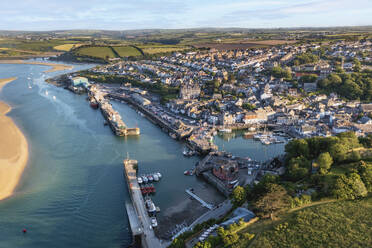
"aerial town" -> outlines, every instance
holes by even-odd
[[[183,174],[201,176],[228,199],[235,187],[256,184],[266,174],[283,175],[285,170],[284,166],[277,166],[275,159],[283,160],[283,156],[263,163],[247,157],[240,157],[224,151],[213,142],[213,138],[217,133],[228,134],[238,130],[243,130],[245,136],[258,140],[264,145],[286,143],[290,140],[320,136],[327,137],[350,131],[362,136],[372,132],[372,104],[368,94],[363,95],[363,90],[372,91],[372,82],[366,81],[366,89],[347,85],[352,79],[349,74],[370,68],[372,43],[369,39],[356,42],[339,42],[329,45],[312,44],[300,45],[282,45],[273,47],[243,50],[201,50],[182,53],[176,52],[169,56],[164,56],[155,60],[119,61],[75,73],[55,79],[56,85],[62,85],[76,93],[88,92],[92,108],[99,107],[115,134],[120,136],[140,135],[140,128],[127,128],[120,116],[110,105],[110,99],[129,104],[139,113],[168,133],[171,138],[185,142],[187,149],[183,152],[184,156],[202,155],[202,159],[190,170]],[[191,224],[180,226],[174,230],[156,231],[157,236],[165,240],[172,240],[202,221],[197,220]],[[145,197],[141,202],[154,206],[148,195],[156,189],[143,183],[154,180],[144,176],[138,176],[138,186],[132,189],[134,195],[137,187]],[[212,217],[216,207],[206,202],[191,191],[187,190],[189,195],[210,211]],[[231,223],[243,217],[249,221],[256,216],[251,212],[244,212],[226,222]],[[151,215],[150,222],[153,228],[159,227],[156,218]],[[147,242],[154,242],[155,236],[148,234],[151,239]],[[201,242],[207,239],[208,235],[198,238]],[[210,234],[219,226],[211,226]],[[126,166],[137,161],[127,160]],[[222,213],[227,213],[230,207],[225,207]],[[338,77],[335,73],[342,74],[345,78]],[[113,80],[115,84],[106,81]]]
[[[372,104],[362,103],[357,100],[348,100],[349,97],[341,96],[334,91],[327,95],[318,86],[336,70],[343,70],[346,74],[360,69],[360,61],[371,62],[371,58],[362,55],[371,51],[371,41],[363,42],[340,42],[327,47],[327,51],[319,45],[285,45],[268,49],[259,49],[228,51],[211,50],[207,52],[190,52],[185,54],[177,53],[167,57],[162,57],[158,60],[124,61],[91,69],[87,74],[115,75],[123,78],[121,87],[111,89],[113,93],[131,96],[133,100],[177,129],[177,125],[186,125],[194,128],[192,137],[204,133],[207,139],[209,130],[224,132],[229,132],[233,129],[263,128],[265,126],[282,131],[294,137],[327,136],[350,130],[360,133],[370,132],[366,125],[372,123],[368,115],[372,109]],[[148,90],[158,87],[180,88],[178,95],[163,102]],[[129,82],[140,82],[133,85]],[[308,64],[306,60],[312,60]]]

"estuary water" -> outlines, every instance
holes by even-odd
[[[29,160],[20,182],[13,196],[0,202],[0,247],[25,247],[29,248],[60,247],[127,247],[131,242],[131,234],[124,204],[129,198],[123,175],[123,160],[127,155],[139,161],[139,173],[161,172],[163,176],[162,181],[156,184],[157,193],[153,200],[164,211],[187,198],[184,189],[205,184],[197,178],[183,176],[183,171],[192,168],[197,161],[198,157],[186,158],[182,156],[183,144],[172,139],[158,128],[125,104],[113,102],[113,107],[118,110],[126,124],[131,127],[138,126],[141,130],[141,137],[122,138],[114,136],[109,127],[103,125],[104,120],[100,112],[90,108],[85,95],[76,95],[66,90],[46,83],[44,79],[66,72],[43,73],[48,67],[37,65],[13,65],[1,64],[0,69],[0,78],[17,77],[19,78],[5,86],[0,94],[0,99],[6,102],[13,108],[9,115],[23,132],[29,143]],[[252,157],[262,153],[262,146],[237,139],[228,143],[216,137],[217,144],[225,143],[224,148],[229,151]],[[74,65],[74,71],[91,67],[90,65]],[[28,231],[26,235],[21,232],[24,228]],[[261,157],[271,157],[269,153]]]

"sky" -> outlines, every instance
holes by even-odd
[[[138,29],[168,29],[214,27],[270,28],[287,27],[316,27],[372,25],[372,0],[0,0],[0,30],[37,30],[88,29],[123,30]]]

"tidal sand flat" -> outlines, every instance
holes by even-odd
[[[51,63],[47,63],[35,61],[16,60],[0,60],[0,64],[31,64],[38,65],[51,66],[52,68],[48,70],[44,71],[45,73],[58,71],[65,70],[69,69],[70,70],[74,67],[72,66],[61,64]]]
[[[4,199],[12,195],[21,177],[23,171],[27,163],[28,157],[28,146],[27,141],[25,137],[12,120],[12,119],[5,115],[12,109],[8,105],[0,101],[0,200]],[[10,78],[6,79],[0,79],[0,92],[4,85],[16,79],[17,78]]]

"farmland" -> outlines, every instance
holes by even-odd
[[[76,48],[82,45],[83,44],[62,44],[64,45],[59,45],[54,47],[55,50],[62,51],[69,51],[74,48]]]
[[[205,43],[195,44],[194,47],[199,48],[213,48],[219,50],[229,50],[244,49],[259,48],[263,48],[278,45],[294,43],[296,41],[278,40],[261,40],[249,41],[241,40],[238,42],[223,42],[215,43],[217,42],[211,43]]]
[[[79,56],[83,56],[94,57],[102,59],[106,59],[115,58],[116,56],[111,48],[109,47],[94,46],[92,47],[82,47],[75,51],[75,54]]]
[[[169,53],[173,52],[182,51],[189,49],[190,48],[185,46],[169,45],[163,45],[156,44],[152,45],[145,45],[137,46],[142,49],[145,54],[151,54],[149,55],[164,53]]]
[[[113,48],[120,57],[127,57],[134,56],[132,57],[140,56],[142,56],[141,55],[140,51],[136,48],[131,46],[115,46]]]

